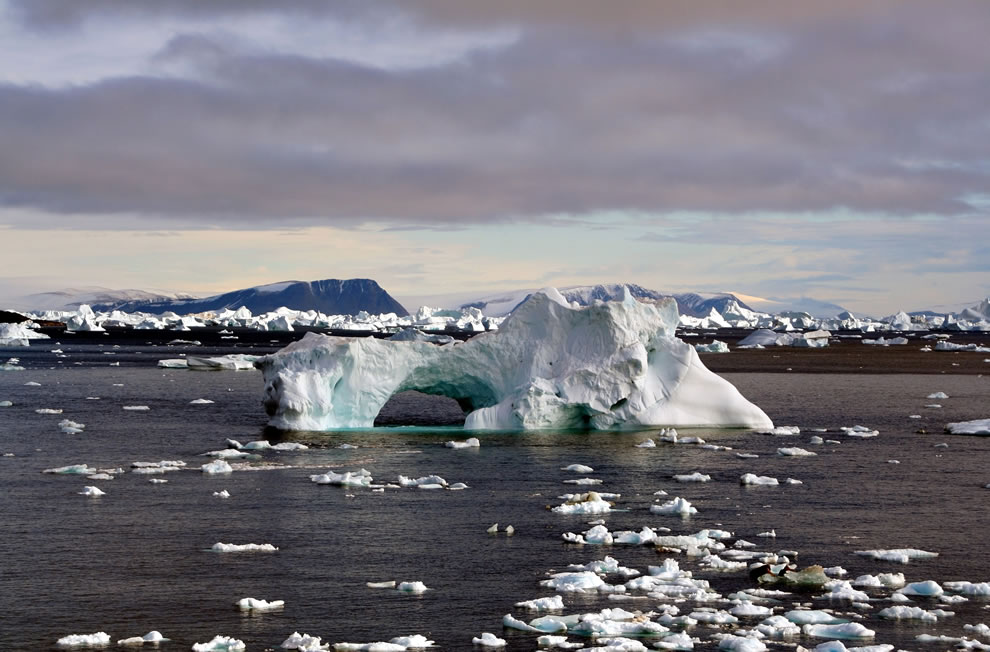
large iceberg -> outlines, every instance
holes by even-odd
[[[730,383],[706,369],[693,348],[673,335],[678,324],[677,304],[670,299],[651,304],[637,302],[627,291],[622,301],[600,302],[584,307],[570,304],[553,288],[536,293],[518,307],[497,331],[482,334],[460,344],[439,346],[426,342],[324,336],[314,333],[255,363],[265,376],[264,404],[272,426],[283,429],[322,430],[371,427],[378,412],[394,393],[410,390],[452,397],[468,412],[465,429],[611,428],[624,426],[731,427],[772,428],[772,422],[762,410],[745,399]]]

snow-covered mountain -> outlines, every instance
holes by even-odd
[[[19,310],[35,312],[46,310],[75,310],[81,305],[107,305],[128,302],[149,302],[196,299],[196,295],[190,293],[132,289],[116,290],[98,286],[68,287],[60,290],[36,293],[18,297],[9,302],[9,307]]]
[[[290,281],[248,288],[203,298],[128,300],[92,304],[94,310],[118,310],[131,313],[140,312],[158,314],[171,311],[180,314],[186,314],[229,309],[234,310],[243,307],[256,314],[274,311],[282,307],[294,310],[313,310],[332,315],[355,315],[363,311],[374,314],[395,313],[400,316],[408,316],[408,311],[385,291],[376,281],[369,279],[327,279],[318,281]]]

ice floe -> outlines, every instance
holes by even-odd
[[[140,646],[145,644],[149,644],[157,646],[160,643],[170,641],[157,630],[153,630],[142,636],[131,637],[117,641],[117,646]]]
[[[251,543],[245,544],[232,544],[217,542],[211,548],[212,551],[225,553],[234,552],[274,552],[279,550],[279,548],[270,543],[258,544]]]
[[[612,507],[611,503],[603,498],[598,492],[591,491],[586,493],[577,495],[569,499],[564,503],[553,508],[551,511],[562,514],[601,514],[610,512]]]
[[[207,643],[194,643],[192,647],[193,652],[243,652],[246,648],[245,643],[238,639],[221,635],[217,635]]]
[[[697,472],[689,474],[684,474],[674,475],[673,479],[678,482],[685,483],[696,482],[703,483],[711,481],[711,476]]]
[[[973,435],[990,435],[990,418],[961,422],[949,423],[945,426],[945,430],[950,434]]]
[[[110,635],[103,631],[91,634],[71,634],[58,639],[56,643],[57,647],[103,647],[110,644]]]
[[[404,581],[399,583],[396,588],[401,593],[418,595],[424,593],[430,589],[421,581]]]
[[[777,456],[788,457],[816,456],[818,454],[802,448],[796,447],[777,448]]]
[[[284,600],[278,600],[270,601],[248,597],[241,599],[236,603],[239,609],[246,611],[273,611],[283,609],[285,604]]]
[[[354,643],[342,642],[334,644],[333,649],[338,652],[402,652],[409,650],[425,649],[434,645],[434,641],[420,635],[411,635],[392,638],[387,642],[382,641],[370,643]],[[309,651],[298,648],[303,652]]]
[[[309,476],[311,481],[317,484],[324,484],[342,486],[349,486],[368,487],[372,485],[373,479],[370,472],[363,468],[358,471],[339,473],[330,470],[323,474],[315,474]]]
[[[92,497],[97,497],[105,495],[105,492],[95,486],[85,486],[83,491],[79,492],[79,495],[87,496]]]
[[[698,510],[688,501],[680,497],[676,497],[660,505],[655,504],[650,506],[650,512],[654,514],[686,516],[697,513]]]
[[[759,485],[774,486],[779,484],[779,481],[775,478],[768,476],[761,476],[751,473],[745,473],[740,478],[740,484],[745,485]]]
[[[924,559],[937,557],[938,553],[925,551],[920,549],[903,548],[899,549],[891,549],[865,550],[855,551],[855,554],[878,560],[907,564],[912,560],[919,559]]]
[[[457,449],[474,448],[480,447],[480,439],[472,437],[462,441],[447,441],[444,445],[449,448]]]
[[[506,640],[498,637],[493,634],[485,631],[480,637],[474,637],[472,640],[472,644],[484,647],[505,647],[507,644]]]
[[[202,465],[200,470],[207,475],[232,473],[233,469],[227,461],[221,459]]]
[[[294,632],[281,643],[280,647],[284,649],[297,650],[300,652],[329,652],[330,648],[328,644],[323,644],[321,637],[311,636],[307,634],[301,634],[298,632]]]

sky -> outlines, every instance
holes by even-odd
[[[84,286],[214,293],[285,280],[373,278],[398,299],[441,295],[484,296],[511,289],[630,281],[660,291],[733,291],[760,297],[811,297],[876,317],[902,310],[957,308],[990,296],[990,12],[984,0],[832,0],[825,2],[709,0],[502,0],[493,3],[458,0],[209,0],[0,0],[0,303],[30,292]]]

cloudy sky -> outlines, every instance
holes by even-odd
[[[624,281],[668,291],[734,291],[768,297],[814,297],[870,314],[973,303],[990,294],[990,11],[983,0],[678,1],[520,0],[481,1],[257,0],[0,0],[0,243],[0,296],[83,285],[209,293],[289,279],[373,277],[398,298],[452,293],[486,295],[502,289]]]

